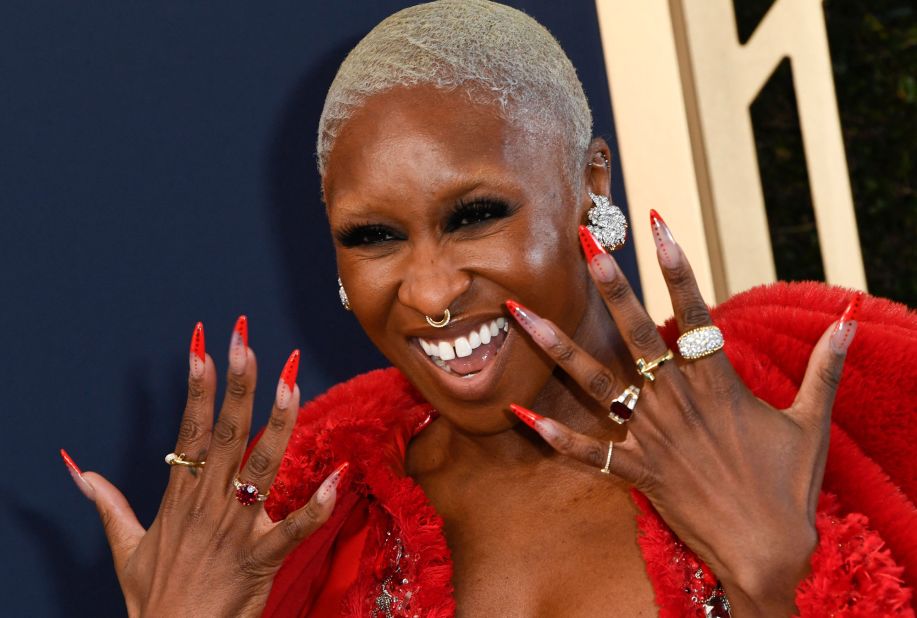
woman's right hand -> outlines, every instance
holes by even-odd
[[[300,352],[294,351],[283,369],[270,419],[258,443],[240,471],[249,436],[257,372],[255,356],[247,344],[247,319],[243,316],[237,321],[230,347],[226,392],[217,422],[213,422],[216,381],[215,364],[205,352],[203,327],[199,322],[192,337],[188,396],[174,454],[184,453],[187,460],[206,461],[205,467],[171,466],[170,478],[155,521],[145,531],[122,493],[102,476],[92,472],[84,473],[62,452],[76,483],[98,509],[114,559],[114,563],[130,616],[221,615],[259,615],[264,607],[276,573],[286,555],[328,519],[334,507],[338,484],[348,464],[344,463],[327,477],[306,505],[276,523],[270,520],[260,500],[246,507],[236,498],[235,478],[266,492],[274,480],[297,417],[300,393],[296,383]]]

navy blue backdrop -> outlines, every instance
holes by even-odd
[[[5,3],[0,8],[0,285],[0,317],[8,352],[0,355],[3,382],[4,474],[0,519],[4,616],[119,615],[125,611],[96,513],[73,486],[56,452],[64,445],[83,468],[100,471],[122,488],[146,525],[154,516],[167,474],[162,457],[172,447],[183,403],[189,338],[195,321],[204,320],[209,350],[224,371],[229,332],[238,313],[250,315],[251,343],[259,356],[261,384],[273,384],[290,349],[303,349],[300,385],[306,399],[353,374],[385,364],[337,300],[334,262],[313,161],[314,137],[324,93],[345,53],[380,19],[411,2],[272,3],[268,8],[239,3],[127,3],[110,0],[88,3],[43,2]],[[592,0],[511,3],[535,16],[559,38],[579,70],[595,114],[596,130],[615,147],[610,104]],[[274,388],[259,389],[256,424],[264,421]],[[618,158],[614,162],[614,198],[626,206]],[[621,253],[625,268],[634,275],[634,255],[629,247]]]

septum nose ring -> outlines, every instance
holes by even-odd
[[[446,326],[450,323],[451,319],[451,315],[449,310],[447,307],[441,320],[434,320],[430,317],[425,315],[425,319],[429,325],[435,328],[442,328]]]

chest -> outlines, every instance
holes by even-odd
[[[567,617],[605,615],[656,616],[654,595],[638,545],[634,508],[626,492],[586,486],[574,488],[522,488],[518,491],[505,487],[466,496],[457,509],[448,509],[444,517],[446,535],[453,557],[455,594],[459,616],[496,615],[519,618],[540,616]]]

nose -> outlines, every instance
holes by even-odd
[[[449,252],[439,247],[426,249],[417,248],[412,251],[411,257],[405,265],[405,273],[398,291],[398,298],[401,303],[423,315],[438,320],[448,307],[454,312],[454,304],[471,286],[471,275],[460,268]]]

